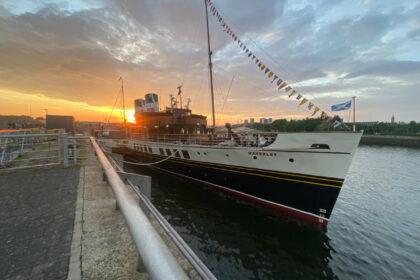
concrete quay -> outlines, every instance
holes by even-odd
[[[420,137],[418,136],[408,136],[386,135],[363,135],[360,142],[361,145],[373,145],[394,146],[405,147],[416,148],[420,148]]]
[[[121,212],[116,209],[116,201],[111,188],[103,179],[102,167],[91,150],[88,158],[80,165],[67,168],[60,166],[13,171],[0,174],[0,195],[1,199],[0,216],[0,279],[150,279],[149,275],[138,261],[139,255]],[[188,277],[192,279],[200,279],[196,271],[156,221],[151,218],[151,223],[164,241]]]

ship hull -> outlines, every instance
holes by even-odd
[[[255,169],[241,170],[235,167],[219,165],[209,165],[198,162],[193,162],[180,159],[172,159],[156,164],[150,166],[156,169],[176,175],[186,177],[201,182],[214,189],[257,204],[299,219],[316,224],[327,224],[329,218],[328,214],[331,213],[341,188],[343,180],[330,178],[314,178],[296,177],[301,174],[277,174]],[[130,151],[126,156],[129,161],[150,162],[161,160],[162,157],[148,154]],[[320,209],[324,209],[326,213],[319,213]]]
[[[353,157],[355,149],[360,139],[360,134],[352,138],[353,145],[349,145],[348,137],[335,138],[337,148],[326,151],[298,148],[279,149],[276,143],[263,149],[259,148],[228,148],[192,146],[176,144],[156,143],[138,140],[132,140],[125,148],[115,150],[125,155],[127,161],[146,163],[151,163],[151,167],[173,174],[189,178],[205,184],[217,190],[308,222],[323,226],[327,224],[344,181],[344,178]],[[282,145],[286,145],[287,141],[283,138]],[[301,133],[300,140],[305,137]],[[330,142],[331,147],[335,146]]]

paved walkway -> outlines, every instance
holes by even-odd
[[[74,218],[74,214],[80,168],[76,167],[65,169],[61,167],[53,167],[55,168],[23,170],[7,174],[0,174],[0,279],[66,279],[68,270]]]
[[[16,171],[11,173],[0,174],[0,279],[67,279],[71,280],[88,279],[149,279],[148,273],[137,271],[138,254],[121,212],[115,209],[115,199],[109,185],[103,181],[101,166],[90,150],[90,155],[81,166],[64,169],[60,166]],[[196,272],[156,221],[152,218],[152,223],[168,245],[182,267],[192,279],[200,279]]]
[[[148,274],[137,272],[137,264],[138,256],[136,248],[120,211],[116,210],[116,203],[110,186],[103,181],[102,176],[102,170],[96,158],[92,158],[86,162],[80,171],[80,177],[75,224],[74,229],[70,267],[69,279],[92,279],[148,279]]]

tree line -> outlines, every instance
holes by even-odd
[[[318,118],[308,118],[304,119],[296,120],[279,119],[270,124],[253,123],[253,128],[264,131],[291,132],[303,132],[326,131],[340,130],[347,131],[352,129],[352,125],[351,122],[337,128],[334,128],[332,123],[327,123],[324,119]],[[407,123],[394,123],[376,122],[356,123],[356,130],[363,130],[365,134],[397,135],[408,136],[420,135],[420,123],[413,121]]]

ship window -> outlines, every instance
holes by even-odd
[[[183,157],[187,159],[191,159],[190,158],[188,151],[182,150]]]
[[[310,149],[330,149],[329,145],[327,144],[312,144],[310,147]]]
[[[229,157],[229,154],[226,154],[226,157]]]
[[[148,148],[149,153],[153,153],[152,149],[153,148],[149,147]]]
[[[293,158],[289,158],[289,162],[293,163],[294,161],[294,159]]]
[[[170,149],[166,149],[166,153],[169,157],[171,154],[171,153]]]
[[[257,156],[253,156],[253,159],[256,160],[257,158]]]
[[[175,157],[181,158],[180,157],[180,155],[179,150],[174,150],[174,153]]]
[[[204,151],[204,155],[207,155],[206,151],[205,153]]]
[[[164,150],[163,148],[159,148],[159,151],[161,155],[165,155]]]
[[[198,155],[200,155],[200,152],[197,152]]]

